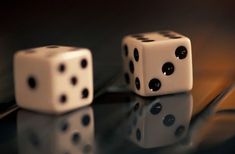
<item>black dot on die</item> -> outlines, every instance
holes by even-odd
[[[82,122],[83,126],[88,126],[90,122],[90,116],[86,114],[82,117]]]
[[[128,56],[128,46],[126,45],[123,46],[124,54],[126,56]]]
[[[174,39],[178,39],[182,37],[178,36],[169,36],[169,38]]]
[[[178,137],[182,136],[185,131],[185,126],[181,125],[176,129],[175,134],[175,136]]]
[[[139,142],[141,139],[141,132],[139,128],[136,130],[136,138]]]
[[[175,116],[171,114],[169,114],[165,116],[163,122],[164,125],[168,127],[172,126],[174,124],[175,120]]]
[[[81,60],[81,66],[83,69],[87,67],[88,63],[86,59],[85,58]]]
[[[153,80],[152,78],[149,82],[149,89],[152,91],[157,91],[161,88],[161,84],[160,80],[159,80],[155,78]]]
[[[154,42],[154,40],[150,40],[149,39],[145,40],[142,40],[142,42]]]
[[[82,91],[82,98],[87,98],[89,95],[89,90],[86,88],[85,87]]]
[[[139,37],[135,39],[142,41],[145,40],[150,40],[147,38],[143,37]]]
[[[58,70],[61,74],[62,73],[65,72],[66,68],[65,64],[61,63],[60,65],[59,63]]]
[[[30,89],[36,89],[37,87],[37,81],[35,77],[33,76],[29,76],[27,80],[27,83]]]
[[[72,76],[70,80],[70,82],[73,86],[77,85],[77,77],[76,76]]]
[[[170,38],[175,36],[175,35],[168,33],[170,34],[163,34],[164,36]]]
[[[136,77],[135,82],[136,89],[139,90],[140,88],[140,81],[138,77]]]
[[[131,73],[134,73],[134,65],[133,61],[130,61],[129,64],[129,69]]]
[[[175,55],[178,59],[182,59],[186,58],[187,54],[187,49],[183,46],[178,47],[175,51]]]
[[[62,94],[59,99],[61,101],[59,102],[63,104],[67,102],[67,96],[64,94]]]
[[[137,63],[139,60],[139,53],[137,48],[135,48],[134,51],[134,58]]]
[[[174,65],[170,62],[165,63],[162,67],[162,70],[163,74],[169,76],[167,75],[171,75],[174,71]]]
[[[63,121],[61,124],[60,128],[62,132],[66,132],[68,130],[69,126],[69,125],[67,121]]]
[[[156,115],[160,113],[162,109],[162,105],[159,103],[154,104],[151,108],[150,111],[151,114]]]
[[[128,74],[129,73],[124,73],[124,78],[126,83],[129,84],[130,84],[130,78]]]
[[[80,134],[77,132],[76,132],[72,135],[72,139],[71,139],[73,143],[74,144],[78,144],[80,140]]]

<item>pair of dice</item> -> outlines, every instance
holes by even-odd
[[[53,45],[20,51],[15,54],[14,65],[15,89],[17,103],[20,107],[37,111],[49,113],[61,113],[69,111],[92,103],[93,97],[93,76],[92,55],[89,49]],[[125,79],[133,91],[138,94],[144,96],[149,96],[166,94],[191,90],[192,86],[192,69],[191,46],[189,39],[177,33],[169,31],[165,31],[163,32],[155,32],[128,36],[123,39],[123,55],[124,61]]]

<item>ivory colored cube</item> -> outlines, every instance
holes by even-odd
[[[122,54],[123,60],[124,74],[125,80],[131,90],[136,93],[142,96],[152,96],[175,93],[189,91],[192,89],[193,83],[192,57],[191,48],[191,44],[190,39],[182,35],[172,31],[162,31],[160,32],[156,32],[144,33],[133,35],[129,35],[125,37],[122,42]]]
[[[14,70],[15,90],[16,100],[18,105],[23,108],[41,112],[56,114],[62,113],[87,105],[92,103],[93,97],[93,76],[92,55],[89,49],[64,46],[51,45],[49,46],[34,48],[17,52],[14,57]]]

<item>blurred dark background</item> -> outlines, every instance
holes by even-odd
[[[126,0],[111,1],[105,0],[86,1],[64,0],[49,0],[31,1],[9,0],[0,2],[0,104],[8,104],[14,102],[13,69],[12,65],[13,55],[17,50],[52,44],[76,46],[86,47],[92,50],[94,57],[95,83],[96,89],[100,87],[111,79],[121,71],[121,50],[120,46],[122,37],[128,34],[169,29],[174,30],[187,36],[192,40],[194,76],[194,85],[196,85],[193,90],[194,98],[194,112],[199,111],[205,107],[204,102],[203,92],[207,95],[205,91],[213,91],[212,86],[207,86],[213,84],[217,87],[216,81],[212,78],[222,77],[224,79],[235,79],[235,27],[235,1],[229,0],[218,1],[214,0],[170,1],[145,0],[140,1],[134,0],[130,1]],[[114,115],[120,113],[123,117],[123,113],[116,109],[121,106],[110,101],[110,102],[101,106],[96,113],[103,113],[95,117],[98,122],[106,122],[105,118],[115,122]],[[234,149],[234,139],[226,147],[218,146],[212,152],[218,152]],[[12,127],[6,127],[12,137],[16,135],[16,125],[14,122]],[[98,123],[107,133],[109,137],[110,132],[106,131],[106,125],[102,123]],[[214,127],[208,128],[214,138],[217,134],[210,130]],[[200,76],[208,80],[202,80],[198,85]],[[110,117],[105,113],[110,109]],[[113,148],[108,140],[108,148]],[[209,153],[206,151],[199,151],[199,153]],[[225,125],[221,122],[219,126]],[[226,127],[229,128],[232,122]],[[208,98],[205,103],[209,103]],[[226,130],[224,126],[221,130]],[[201,94],[197,95],[198,90]],[[201,104],[200,110],[197,109]],[[208,81],[209,85],[204,83]],[[113,109],[109,108],[114,105]],[[117,140],[112,141],[117,143]]]
[[[235,2],[227,0],[221,1],[208,0],[200,1],[196,0],[190,1],[131,1],[124,0],[112,1],[105,0],[95,1],[50,0],[46,1],[17,1],[9,0],[4,2],[0,2],[0,102],[2,103],[11,101],[14,97],[13,91],[12,68],[13,55],[16,50],[52,44],[80,46],[90,48],[94,55],[94,62],[96,82],[102,79],[107,79],[100,74],[113,74],[114,69],[118,72],[121,68],[120,44],[122,37],[127,34],[168,29],[176,31],[185,35],[191,38],[193,47],[194,76],[200,76],[200,74],[213,74],[217,75],[226,74],[233,77],[234,67],[235,46],[234,42],[235,22]]]

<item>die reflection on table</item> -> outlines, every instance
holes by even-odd
[[[18,112],[17,119],[18,146],[20,154],[24,154],[28,153],[33,154],[39,153],[62,154],[70,154],[75,153],[79,154],[86,153],[94,153],[95,148],[94,139],[94,122],[93,109],[90,107],[86,107],[71,113],[61,116],[54,116],[39,114],[27,111],[21,110]]]
[[[132,111],[129,117],[128,124],[128,129],[129,139],[133,142],[141,147],[145,148],[149,148],[160,147],[170,145],[175,143],[179,141],[185,137],[187,133],[192,114],[193,101],[192,97],[190,93],[180,93],[182,94],[169,95],[158,97],[150,98],[146,98],[135,96],[135,102],[130,105]]]

